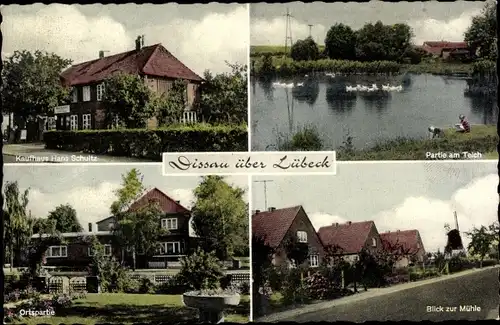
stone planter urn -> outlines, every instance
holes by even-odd
[[[200,317],[199,321],[205,323],[220,323],[224,322],[224,310],[228,308],[226,307],[239,305],[241,297],[239,293],[226,293],[206,294],[200,291],[192,291],[183,294],[183,302],[185,306],[198,309]]]

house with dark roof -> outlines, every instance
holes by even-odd
[[[136,75],[140,76],[152,91],[159,94],[168,94],[175,80],[184,80],[186,84],[185,96],[186,102],[186,116],[193,116],[192,112],[197,112],[200,95],[200,86],[203,79],[190,69],[160,44],[143,47],[143,39],[137,38],[136,43],[136,48],[133,50],[104,57],[104,51],[100,51],[97,59],[73,65],[59,75],[63,86],[71,88],[70,104],[56,107],[54,111],[55,116],[48,118],[47,129],[70,130],[95,129],[103,129],[113,127],[118,121],[106,121],[106,109],[103,102],[104,88],[104,81],[111,76],[121,73]],[[148,121],[148,127],[156,127],[157,123],[155,118]]]
[[[352,263],[358,260],[360,252],[364,249],[370,252],[375,253],[383,249],[379,234],[375,224],[373,221],[352,222],[348,222],[343,224],[335,223],[329,226],[321,227],[318,231],[319,237],[326,249],[328,247],[334,247],[338,248],[338,255],[341,255],[345,261]]]
[[[281,265],[291,265],[292,263],[287,256],[288,243],[291,238],[299,243],[304,243],[308,245],[309,251],[309,256],[305,264],[311,267],[317,267],[323,262],[324,254],[323,245],[314,228],[307,214],[302,206],[294,206],[292,207],[277,209],[272,207],[265,211],[255,210],[252,216],[252,235],[263,240],[265,244],[274,249],[273,264],[278,266]]]
[[[444,59],[451,58],[463,58],[470,57],[471,53],[470,49],[466,42],[458,42],[436,41],[425,41],[420,48],[426,52],[436,57],[440,57]]]
[[[138,209],[154,202],[158,205],[162,213],[158,226],[167,229],[168,233],[161,238],[156,253],[152,256],[147,256],[142,252],[137,252],[136,263],[136,268],[165,268],[178,266],[179,259],[187,254],[197,244],[196,237],[190,235],[190,229],[191,211],[186,208],[163,192],[155,187],[147,192],[132,205],[130,209]],[[89,222],[87,231],[78,233],[63,233],[64,244],[49,247],[45,256],[45,266],[69,266],[77,268],[87,267],[90,263],[92,256],[91,245],[89,240],[91,236],[95,236],[104,247],[105,254],[116,257],[120,261],[124,261],[127,265],[132,266],[132,249],[119,246],[115,240],[113,230],[117,219],[112,216],[101,220],[94,224]],[[48,236],[36,234],[31,239],[36,240],[41,236]]]
[[[426,253],[419,231],[415,229],[411,230],[399,230],[391,232],[384,232],[380,234],[383,247],[387,252],[401,255],[401,258],[396,262],[395,267],[400,268],[407,267],[414,263],[423,263],[425,258]]]

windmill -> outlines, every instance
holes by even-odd
[[[458,212],[454,211],[455,227],[456,228],[451,230],[447,233],[448,239],[447,244],[445,248],[445,254],[450,255],[448,256],[453,256],[461,254],[465,254],[465,250],[464,249],[462,240],[459,229],[458,218],[457,213]]]

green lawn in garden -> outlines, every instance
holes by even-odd
[[[42,323],[49,324],[71,324],[75,323],[80,324],[117,323],[125,324],[151,322],[159,322],[174,323],[192,320],[196,320],[198,316],[198,311],[194,309],[188,308],[183,305],[181,295],[128,294],[116,293],[103,293],[101,294],[88,294],[85,299],[75,300],[73,306],[66,310],[56,311],[59,316],[49,317],[36,317],[26,318],[16,323],[33,325]],[[249,319],[250,305],[250,300],[249,296],[242,296],[240,305],[226,311],[226,322],[248,323]]]

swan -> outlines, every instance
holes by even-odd
[[[351,92],[356,91],[356,87],[351,86],[347,85],[346,86],[346,90],[347,92]]]
[[[378,91],[379,89],[377,85],[376,84],[372,84],[372,87],[373,91]]]
[[[301,83],[297,83],[297,85],[295,86],[301,87],[305,84],[302,82]]]
[[[390,85],[388,84],[386,85],[382,85],[382,90],[385,91],[390,91]]]

